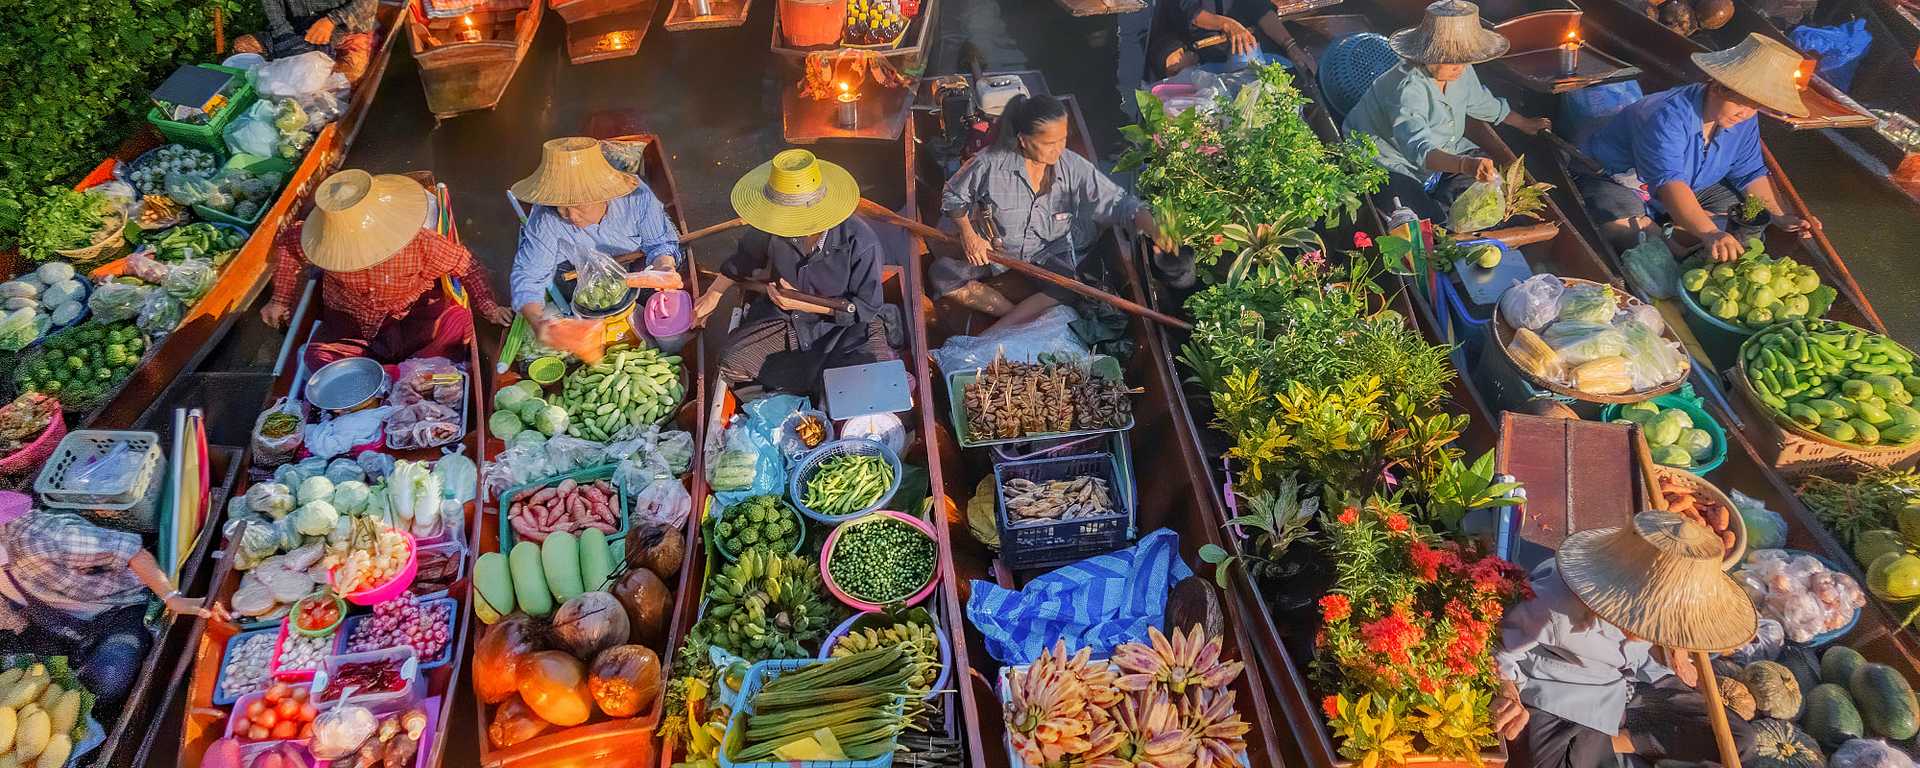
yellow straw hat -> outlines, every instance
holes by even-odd
[[[1399,31],[1389,38],[1390,45],[1397,54],[1410,61],[1422,64],[1476,64],[1499,57],[1509,51],[1510,43],[1506,37],[1482,24],[1478,6],[1464,0],[1439,0],[1428,5],[1419,26]]]
[[[543,143],[541,163],[531,175],[514,184],[510,189],[516,198],[526,203],[554,206],[584,205],[609,201],[632,193],[640,183],[638,177],[617,170],[605,158],[599,140],[583,137],[562,137]]]
[[[1630,526],[1580,531],[1566,538],[1556,556],[1558,573],[1572,592],[1598,617],[1632,635],[1666,647],[1692,651],[1721,651],[1745,645],[1757,632],[1757,617],[1749,596],[1722,570],[1723,544],[1706,526],[1664,511],[1637,514]]]
[[[404,176],[388,174],[375,176],[361,169],[342,170],[324,179],[314,193],[314,209],[306,219],[301,232],[301,246],[307,262],[330,272],[358,271],[383,263],[416,237],[423,227],[428,201],[422,185]]]
[[[771,160],[750,171],[735,184],[731,193],[732,204],[739,217],[753,227],[779,237],[799,237],[823,232],[847,220],[858,206],[860,192],[851,174],[839,165],[817,159],[809,150],[790,149],[780,152]]]
[[[1731,90],[1769,110],[1795,117],[1806,117],[1810,111],[1801,97],[1798,70],[1802,63],[1802,57],[1798,52],[1780,41],[1751,32],[1747,37],[1734,47],[1720,51],[1691,54],[1692,60],[1713,79]]]

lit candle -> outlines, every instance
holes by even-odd
[[[462,17],[463,26],[458,35],[458,39],[464,42],[472,42],[480,39],[480,33],[475,25],[471,15],[466,15]]]
[[[1561,73],[1570,76],[1578,71],[1581,44],[1578,27],[1570,27],[1565,40],[1558,48]]]
[[[852,91],[849,83],[841,80],[838,84],[839,93],[836,97],[836,121],[839,126],[847,130],[855,130],[858,126],[858,108],[859,94]]]

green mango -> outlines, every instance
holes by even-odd
[[[1818,398],[1807,401],[1807,405],[1817,411],[1823,419],[1843,419],[1851,415],[1847,408],[1832,399]]]
[[[1878,443],[1880,438],[1878,429],[1872,424],[1860,418],[1854,418],[1847,421],[1856,433],[1852,442],[1863,445],[1873,445]]]
[[[1843,393],[1848,397],[1857,400],[1872,396],[1874,387],[1867,381],[1862,379],[1851,379],[1842,383],[1841,388]]]
[[[1920,424],[1904,424],[1896,422],[1885,427],[1880,430],[1881,443],[1892,445],[1906,445],[1912,443],[1916,438],[1920,438]]]
[[[1829,416],[1829,418],[1851,418],[1858,415],[1859,411],[1859,403],[1855,399],[1843,396],[1831,398],[1831,400],[1841,406],[1844,410],[1843,416]]]
[[[1887,410],[1871,400],[1861,402],[1858,417],[1867,422],[1876,426],[1893,423],[1894,420]]]
[[[1787,415],[1803,425],[1810,428],[1819,426],[1823,418],[1819,411],[1806,404],[1794,402],[1788,404]]]

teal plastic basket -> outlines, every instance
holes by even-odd
[[[508,512],[515,501],[549,487],[554,486],[567,479],[572,479],[578,484],[588,484],[597,480],[606,479],[610,481],[617,465],[613,464],[602,464],[568,473],[546,477],[510,489],[501,496],[498,510],[500,551],[505,554],[518,540],[512,528]],[[617,483],[613,483],[617,500],[617,515],[618,525],[616,531],[606,535],[609,542],[623,541],[630,526],[627,494]]]
[[[949,416],[961,448],[974,448],[1041,440],[1046,440],[1104,434],[1131,430],[1136,422],[1130,413],[1125,423],[1117,427],[1053,433],[1034,433],[1006,439],[975,439],[971,437],[965,407],[965,387],[979,376],[978,368],[947,373]],[[1107,355],[1095,355],[1088,359],[1088,367],[1092,375],[1111,379],[1121,379],[1125,376],[1118,361]]]
[[[717,757],[719,765],[723,768],[885,768],[893,764],[893,752],[889,751],[880,757],[869,760],[803,761],[772,760],[757,762],[740,762],[730,759],[729,754],[741,744],[746,728],[747,719],[753,714],[752,698],[767,683],[786,672],[798,670],[824,663],[816,659],[776,659],[756,662],[748,669],[736,698]],[[902,711],[903,701],[893,704],[896,717]]]
[[[167,119],[158,106],[151,107],[147,115],[148,122],[171,143],[178,143],[225,154],[224,129],[239,115],[245,112],[256,100],[255,89],[245,70],[210,64],[200,64],[201,68],[227,73],[238,78],[239,82],[228,104],[218,112],[204,125],[177,122]]]
[[[1677,409],[1688,414],[1696,427],[1707,432],[1712,439],[1711,453],[1708,459],[1685,468],[1694,475],[1703,476],[1722,465],[1728,453],[1728,440],[1724,428],[1706,411],[1702,402],[1692,391],[1691,385],[1687,385],[1681,390],[1654,398],[1650,401],[1661,408]],[[1620,417],[1621,404],[1610,404],[1601,410],[1599,421],[1610,422]]]

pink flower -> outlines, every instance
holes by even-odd
[[[1321,251],[1317,250],[1313,250],[1302,255],[1300,262],[1302,266],[1311,266],[1315,267],[1324,266],[1326,262]]]
[[[1221,147],[1217,145],[1207,144],[1203,144],[1199,150],[1201,154],[1208,156],[1212,156],[1217,154],[1221,151]]]
[[[1353,239],[1354,247],[1363,249],[1373,247],[1374,243],[1373,239],[1366,233],[1362,231],[1355,231]]]

